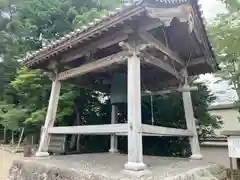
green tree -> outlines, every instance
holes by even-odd
[[[226,3],[226,7],[231,11],[236,11],[240,10],[240,1],[238,0],[221,0],[225,5]]]
[[[239,9],[240,5],[238,1],[233,0],[231,1],[224,1],[229,9],[228,13],[218,15],[218,16],[214,21],[209,24],[208,29],[209,35],[210,35],[214,50],[217,56],[217,59],[221,68],[221,72],[217,73],[217,77],[219,77],[223,80],[228,80],[230,85],[235,89],[239,99],[240,97],[240,52],[239,48],[240,42],[240,34],[239,30],[240,26],[240,13]]]

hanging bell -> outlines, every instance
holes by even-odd
[[[110,96],[111,104],[123,103],[127,103],[127,74],[123,73],[114,73],[112,77],[111,84],[111,92]]]

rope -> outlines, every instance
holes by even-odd
[[[153,103],[153,96],[151,91],[148,91],[148,90],[145,85],[144,81],[141,79],[141,81],[145,92],[146,91],[150,96],[150,101],[151,115],[151,120],[153,126],[155,122],[154,116]],[[144,66],[142,63],[141,66]]]

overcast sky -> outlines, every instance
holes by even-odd
[[[204,13],[204,15],[207,19],[211,20],[212,19],[217,15],[215,14],[221,13],[226,11],[226,10],[223,4],[218,0],[200,0],[200,4],[202,5],[202,9]]]

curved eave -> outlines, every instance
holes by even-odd
[[[216,71],[220,70],[218,63],[216,61],[216,57],[214,52],[213,49],[212,45],[207,35],[206,27],[204,22],[203,13],[201,9],[201,4],[200,6],[199,0],[192,0],[193,2],[196,6],[196,8],[197,12],[196,12],[201,22],[203,32],[204,32],[203,34],[206,40],[211,54],[213,61],[213,70]]]

